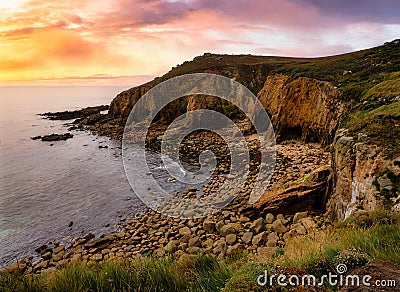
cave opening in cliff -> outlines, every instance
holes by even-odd
[[[300,126],[295,126],[293,127],[288,127],[281,131],[280,136],[281,136],[281,140],[302,139],[302,127]]]

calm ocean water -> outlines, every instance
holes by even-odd
[[[126,88],[118,87],[0,87],[0,266],[14,260],[34,253],[34,248],[49,241],[67,241],[78,234],[91,231],[97,234],[111,231],[120,218],[135,212],[139,202],[129,185],[123,170],[120,141],[111,141],[105,137],[98,137],[84,131],[72,131],[74,138],[66,141],[60,141],[51,143],[31,140],[33,136],[67,132],[67,128],[62,125],[67,121],[52,121],[46,120],[36,114],[51,111],[75,110],[83,107],[108,104],[116,94]],[[108,145],[108,149],[99,149],[99,145]],[[73,221],[72,228],[68,227],[69,221]]]

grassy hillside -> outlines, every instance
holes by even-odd
[[[167,73],[161,77],[156,78],[157,83],[173,77],[185,74],[198,72],[219,71],[223,73],[229,68],[237,68],[239,72],[243,72],[242,79],[255,77],[251,74],[256,72],[255,68],[260,68],[260,70],[265,76],[276,73],[281,73],[291,77],[289,81],[297,77],[307,77],[321,80],[334,82],[343,93],[344,99],[360,99],[364,92],[385,79],[385,73],[400,71],[400,40],[395,40],[384,45],[366,50],[333,56],[314,58],[300,58],[278,57],[243,55],[226,55],[206,54],[195,58],[191,61],[187,61],[173,68]],[[256,94],[262,88],[249,88]],[[241,80],[247,83],[247,80]]]

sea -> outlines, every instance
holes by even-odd
[[[46,142],[30,139],[34,136],[68,132],[65,124],[73,121],[53,121],[43,118],[40,113],[80,109],[84,107],[109,104],[116,95],[128,87],[106,86],[1,86],[0,90],[0,268],[16,260],[35,254],[34,250],[37,246],[51,242],[68,242],[77,236],[92,232],[97,236],[113,231],[118,223],[126,217],[135,216],[143,206],[130,187],[123,168],[121,152],[121,142],[98,136],[86,131],[71,131],[74,137],[66,141]]]

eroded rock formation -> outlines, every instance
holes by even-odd
[[[277,74],[268,76],[262,90],[258,93],[258,97],[264,107],[270,115],[277,137],[281,139],[290,138],[300,138],[304,141],[318,141],[324,144],[328,144],[338,124],[339,118],[343,112],[343,105],[338,98],[339,94],[332,83],[303,77],[290,80],[288,76]]]
[[[368,143],[368,137],[364,134],[360,133],[357,137],[347,136],[346,131],[342,130],[336,137],[332,147],[332,151],[333,191],[327,204],[327,213],[334,218],[339,220],[347,218],[354,212],[360,210],[365,210],[369,211],[381,208],[391,208],[394,210],[400,209],[399,199],[396,193],[396,180],[399,180],[400,174],[400,157],[393,159],[389,159],[385,157],[383,149],[374,144]]]

